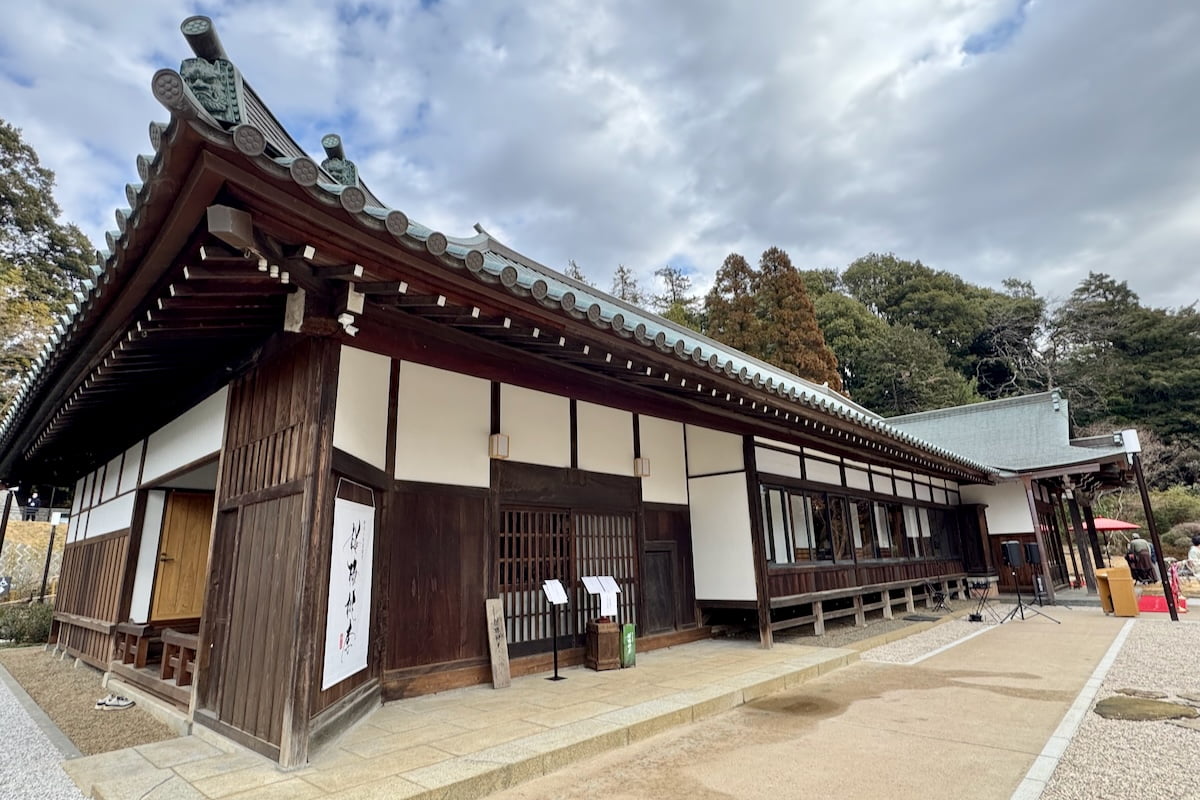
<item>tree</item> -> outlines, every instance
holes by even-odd
[[[574,259],[570,259],[567,266],[563,274],[567,277],[591,287],[592,285]]]
[[[623,264],[619,264],[614,274],[612,284],[612,294],[619,299],[638,306],[644,303],[644,295],[632,270]]]
[[[702,316],[699,306],[699,298],[692,293],[691,277],[681,269],[667,265],[655,271],[655,275],[663,284],[663,292],[654,296],[651,301],[655,309],[663,317],[676,323],[697,331],[701,330]]]
[[[758,306],[756,298],[757,276],[744,257],[736,253],[730,253],[716,273],[713,287],[705,298],[706,333],[720,342],[753,356],[758,356],[762,351],[764,336],[764,324],[757,314]]]
[[[837,359],[827,344],[820,328],[802,276],[795,268],[786,252],[773,246],[761,255],[757,279],[758,314],[763,322],[761,357],[769,363],[819,384],[825,383],[836,391],[842,390],[842,380],[837,368]]]
[[[0,406],[8,402],[20,377],[46,340],[53,315],[63,312],[74,292],[82,285],[92,247],[77,226],[57,222],[60,211],[53,198],[54,174],[40,164],[37,154],[22,138],[19,130],[0,119],[0,302]]]

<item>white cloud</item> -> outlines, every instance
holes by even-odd
[[[425,10],[415,1],[387,6],[278,0],[202,7],[212,14],[231,57],[305,148],[319,154],[319,135],[337,130],[373,191],[417,220],[451,234],[467,234],[476,220],[531,258],[562,267],[570,257],[602,284],[618,262],[634,266],[645,278],[673,256],[696,264],[701,287],[731,249],[755,259],[766,246],[781,245],[801,267],[842,266],[865,252],[890,250],[990,286],[1011,275],[1028,278],[1045,294],[1063,297],[1091,269],[1124,278],[1149,303],[1177,305],[1200,298],[1200,226],[1194,213],[1200,168],[1194,88],[1200,77],[1200,12],[1185,4],[1032,3],[1021,12],[1019,0],[847,3],[489,3],[446,0]],[[149,76],[189,55],[177,23],[201,7],[183,0],[128,2],[119,13],[84,0],[27,2],[0,32],[0,106],[58,174],[63,211],[100,242],[146,143],[146,123],[166,115],[150,96]]]

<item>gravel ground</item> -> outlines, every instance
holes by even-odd
[[[101,711],[94,708],[95,701],[108,693],[101,686],[101,673],[87,666],[73,667],[73,659],[62,660],[37,647],[0,649],[0,661],[25,690],[85,756],[167,739],[176,736],[169,728],[136,707],[119,711]]]
[[[866,627],[855,627],[853,618],[843,618],[827,622],[825,634],[821,636],[814,636],[809,626],[776,632],[774,636],[775,641],[822,647],[845,647],[858,641],[904,628],[917,623],[897,617],[891,620],[879,619],[868,619]]]
[[[6,800],[82,800],[83,796],[60,766],[60,753],[24,710],[4,683],[0,681],[0,785]]]
[[[972,622],[961,619],[954,619],[942,623],[915,635],[865,651],[860,656],[861,660],[902,664],[907,664],[940,648],[996,625],[993,619],[982,623]],[[1008,612],[1008,608],[997,604],[996,611],[1002,615]]]
[[[1186,729],[1166,721],[1146,722],[1104,719],[1089,711],[1078,729],[1042,795],[1043,800],[1136,800],[1140,798],[1200,798],[1200,774],[1196,767],[1200,754],[1200,731]],[[1200,652],[1200,623],[1138,618],[1097,694],[1096,701],[1112,696],[1120,688],[1155,690],[1172,695],[1200,693],[1200,672],[1197,668],[1197,657]]]

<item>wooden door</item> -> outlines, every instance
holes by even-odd
[[[644,554],[644,579],[643,594],[645,635],[675,630],[678,626],[678,608],[679,604],[675,566],[676,560],[676,553],[672,542],[671,546],[650,548],[649,544]]]
[[[160,541],[151,615],[152,621],[160,621],[195,618],[201,617],[208,547],[215,495],[208,493],[172,492],[168,497]]]

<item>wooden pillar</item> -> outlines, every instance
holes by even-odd
[[[1147,487],[1144,476],[1139,452],[1133,452],[1132,457],[1134,470],[1151,539],[1154,546],[1157,564],[1169,614],[1172,621],[1179,621],[1174,595],[1170,583],[1170,578],[1165,561],[1156,522],[1153,515]]]
[[[9,516],[12,507],[14,494],[13,490],[5,489],[5,499],[2,516],[0,516],[0,553],[2,553],[7,529]]]
[[[1092,555],[1088,548],[1088,537],[1081,518],[1078,504],[1072,494],[1067,503],[1075,539],[1078,548],[1088,595],[1097,594],[1097,589],[1095,571]]]
[[[749,505],[756,591],[756,607],[761,647],[770,649],[773,645],[773,633],[771,627],[770,600],[767,573],[768,568],[763,538],[765,526],[757,476],[754,441],[753,436],[743,436],[744,465],[747,485],[747,500]]]
[[[1035,539],[1041,555],[1041,571],[1045,587],[1045,595],[1050,605],[1055,604],[1055,593],[1053,580],[1049,570],[1050,558],[1045,542],[1045,536],[1039,518],[1032,486],[1032,479],[1028,477],[1022,477],[1034,531]]]
[[[1090,503],[1085,501],[1082,506],[1083,515],[1085,520],[1093,550],[1096,555],[1098,564],[1104,567],[1111,566],[1111,559],[1107,558],[1103,548],[1101,547],[1098,533],[1095,524],[1094,516],[1092,507]]]
[[[1065,539],[1071,561],[1071,567],[1076,578],[1081,577],[1082,573],[1076,557],[1070,530],[1062,504],[1062,493],[1054,493],[1052,497],[1052,507],[1056,525],[1061,524],[1061,538]]]

